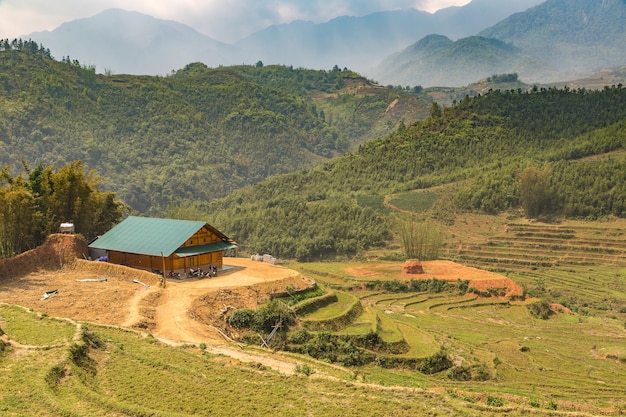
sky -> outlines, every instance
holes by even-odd
[[[198,31],[216,40],[228,43],[233,42],[274,24],[286,23],[296,20],[308,20],[318,23],[325,22],[335,17],[344,15],[363,16],[377,11],[407,9],[411,8],[433,12],[441,8],[452,6],[463,6],[471,0],[157,0],[0,0],[0,38],[14,39],[35,32],[55,29],[63,23],[80,18],[91,17],[106,9],[117,8],[144,13],[159,19],[174,20],[192,27]]]

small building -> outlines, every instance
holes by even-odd
[[[199,268],[203,269],[213,266],[221,269],[223,265],[223,255],[226,250],[236,248],[237,243],[206,222],[130,216],[103,235],[93,241],[89,245],[90,253],[101,255],[104,250],[109,262],[152,271],[159,270],[166,276],[171,272],[185,273],[191,268],[195,269]]]
[[[74,234],[75,232],[75,227],[73,223],[69,222],[65,222],[60,224],[59,229],[59,233],[66,234]]]

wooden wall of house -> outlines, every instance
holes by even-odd
[[[174,254],[167,258],[163,258],[159,256],[142,255],[113,251],[109,251],[109,262],[147,270],[157,269],[166,273],[173,271],[185,272],[192,268],[201,268],[206,269],[211,265],[215,265],[220,269],[223,265],[223,251],[216,252],[184,257],[179,257]]]
[[[220,269],[223,265],[223,251],[219,251],[217,252],[209,253],[192,256],[178,258],[176,255],[172,261],[172,269],[177,270],[186,270],[191,267],[195,268],[199,267],[201,268],[206,267],[211,265],[215,265]]]
[[[220,241],[222,239],[206,227],[203,227],[185,242],[181,247],[195,246],[200,245],[207,244]]]
[[[109,262],[117,264],[120,264],[143,269],[150,270],[154,269],[163,270],[163,258],[159,256],[153,256],[136,254],[113,251],[109,251]]]

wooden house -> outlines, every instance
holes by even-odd
[[[160,271],[166,276],[171,272],[185,273],[191,268],[195,269],[200,268],[205,270],[211,266],[222,268],[224,251],[235,248],[237,243],[206,222],[130,216],[88,245],[91,252],[102,254],[103,249],[107,254],[109,262],[147,270]]]

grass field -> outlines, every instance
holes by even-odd
[[[571,416],[617,416],[626,414],[626,264],[622,249],[626,247],[626,228],[616,223],[546,225],[501,219],[485,225],[480,218],[470,217],[459,220],[446,240],[445,258],[467,265],[493,270],[523,285],[528,297],[524,300],[444,292],[387,292],[367,286],[377,280],[396,280],[401,269],[386,262],[352,262],[288,264],[337,294],[337,301],[298,318],[309,333],[364,338],[376,333],[384,347],[365,350],[379,359],[396,360],[401,364],[415,364],[443,353],[451,360],[450,368],[429,375],[409,366],[381,366],[378,360],[362,366],[344,367],[293,353],[287,355],[301,364],[294,375],[280,373],[256,362],[246,363],[234,358],[210,353],[201,346],[171,346],[143,333],[54,318],[15,306],[0,304],[0,416],[255,416],[262,415],[285,416],[493,416],[556,415]],[[547,320],[535,317],[527,306],[540,300],[552,304],[554,312]],[[279,354],[242,344],[243,352],[262,352],[279,361]],[[366,272],[362,277],[350,272],[358,268]]]

